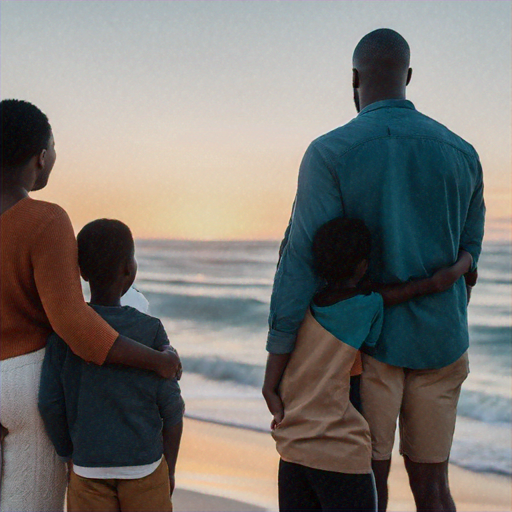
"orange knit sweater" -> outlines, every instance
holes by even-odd
[[[0,216],[0,359],[4,360],[38,350],[45,346],[48,335],[54,330],[68,344],[74,353],[86,360],[99,364],[103,363],[118,334],[84,302],[79,276],[76,240],[68,214],[60,207],[51,203],[35,200],[27,197],[16,204]]]

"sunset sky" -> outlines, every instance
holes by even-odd
[[[483,162],[489,218],[488,238],[509,237],[511,177],[511,2],[507,1],[155,1],[1,1],[1,97],[31,100],[47,114],[54,129],[58,157],[48,188],[33,196],[58,203],[68,210],[76,229],[98,217],[118,218],[128,223],[137,237],[220,239],[280,239],[288,222],[301,156],[312,139],[354,118],[351,83],[351,55],[359,39],[374,28],[389,27],[401,33],[411,45],[413,76],[407,95],[420,111],[442,122],[475,146]]]

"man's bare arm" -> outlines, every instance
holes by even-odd
[[[271,428],[275,428],[282,420],[284,416],[284,407],[278,392],[278,388],[283,374],[290,358],[290,354],[270,354],[268,356],[266,368],[265,377],[262,393],[266,401],[269,410],[274,417]]]

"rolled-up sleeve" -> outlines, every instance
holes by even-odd
[[[266,351],[276,354],[289,353],[293,351],[297,332],[318,285],[317,279],[314,273],[311,248],[313,238],[318,228],[327,221],[343,214],[342,203],[339,186],[336,180],[333,165],[323,153],[318,141],[311,144],[305,154],[300,167],[297,192],[291,219],[286,235],[286,241],[283,245],[280,261],[275,276],[270,306],[269,327]]]
[[[477,160],[477,169],[476,184],[473,192],[471,198],[463,229],[460,243],[460,247],[470,253],[473,258],[472,272],[476,270],[479,257],[481,252],[484,233],[485,211],[483,176],[481,165],[479,160]]]

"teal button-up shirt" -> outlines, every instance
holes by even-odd
[[[282,255],[275,277],[270,309],[267,351],[278,354],[292,352],[297,331],[318,285],[312,266],[311,243],[316,230],[327,221],[338,216],[363,219],[373,235],[369,274],[372,280],[385,283],[396,283],[430,276],[436,269],[455,263],[460,247],[472,253],[475,268],[481,249],[485,212],[482,171],[478,155],[472,146],[440,124],[416,111],[413,104],[406,100],[387,100],[373,103],[362,110],[357,117],[345,125],[316,139],[307,149],[300,168],[297,193],[291,218],[282,246]],[[395,366],[419,369],[444,367],[458,359],[469,348],[465,283],[462,277],[452,288],[444,292],[421,297],[385,310],[381,336],[372,354],[378,360]]]

